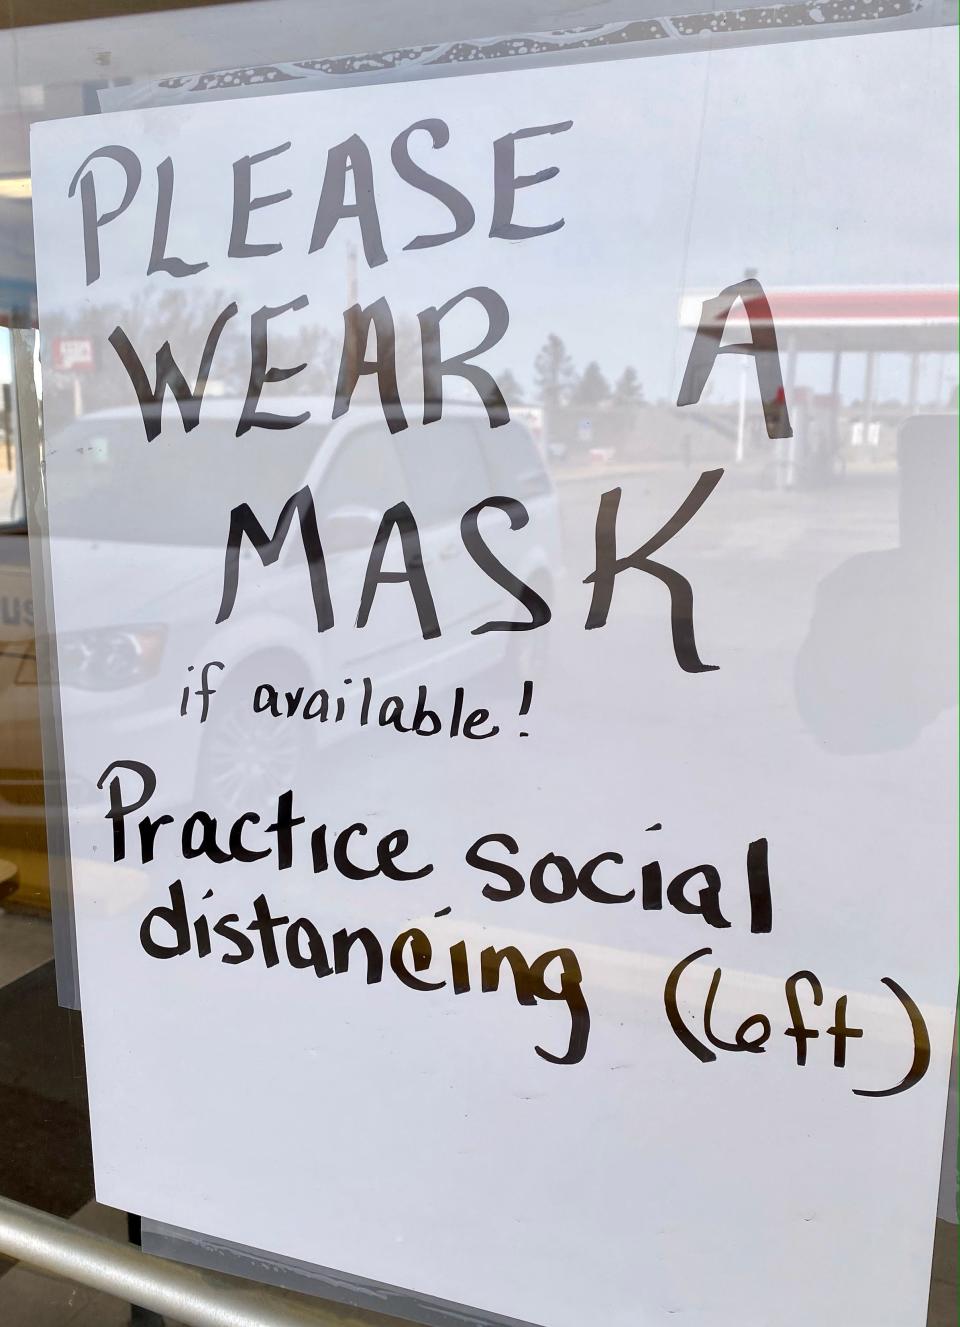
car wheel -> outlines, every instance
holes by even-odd
[[[234,682],[223,688],[213,703],[202,741],[197,778],[197,794],[212,805],[234,816],[248,810],[258,811],[286,790],[295,787],[303,766],[308,738],[303,722],[293,719],[279,719],[266,715],[255,715],[252,710],[253,681],[247,686]]]

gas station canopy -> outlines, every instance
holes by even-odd
[[[958,325],[958,288],[947,286],[888,287],[824,287],[765,289],[781,345],[797,352],[839,352],[948,353],[956,349]],[[707,290],[685,293],[680,304],[680,325],[693,330],[699,325],[704,301],[714,297],[720,292]],[[727,337],[748,333],[747,312],[743,302],[737,300],[727,321]],[[751,309],[755,323],[760,311]]]

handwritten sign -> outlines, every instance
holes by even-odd
[[[917,154],[918,111],[880,38],[732,52],[711,68],[709,144],[700,141],[706,56],[534,71],[93,117],[34,128],[33,167],[42,330],[58,371],[44,397],[53,599],[97,1195],[104,1202],[244,1244],[533,1324],[909,1323],[923,1321],[955,994],[951,723],[935,618],[952,571],[938,516],[910,524],[938,483],[934,442],[880,462],[870,479],[820,468],[776,291],[787,286],[902,280],[903,207],[936,216],[942,134]],[[857,165],[870,114],[843,128],[835,100],[852,86],[906,132],[902,188]],[[815,191],[796,188],[798,134],[821,171]],[[799,124],[784,107],[815,83],[828,91]],[[681,298],[702,288],[695,328],[677,330]],[[871,217],[869,245],[839,225],[851,214]],[[68,370],[85,372],[81,415]]]

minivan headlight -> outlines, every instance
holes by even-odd
[[[58,671],[60,684],[94,690],[120,689],[140,683],[156,673],[162,654],[166,632],[164,627],[156,625],[105,628],[66,634],[58,639]]]

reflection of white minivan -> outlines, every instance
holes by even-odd
[[[477,565],[461,539],[460,517],[488,496],[518,499],[530,519],[515,530],[504,512],[490,509],[479,518],[483,541],[502,565],[551,603],[560,554],[559,519],[552,484],[528,430],[515,421],[492,431],[482,408],[444,404],[443,420],[388,435],[379,406],[354,406],[342,420],[329,424],[331,401],[324,398],[285,398],[286,413],[310,412],[311,418],[295,429],[234,434],[242,401],[215,397],[204,402],[201,429],[184,435],[173,401],[167,400],[162,437],[146,444],[137,407],[82,416],[60,433],[55,444],[77,462],[57,471],[61,492],[51,496],[50,519],[56,563],[70,583],[57,586],[58,602],[77,606],[57,622],[60,683],[74,720],[110,721],[134,734],[169,725],[190,665],[219,659],[226,667],[210,679],[219,691],[215,722],[177,726],[177,742],[195,742],[198,780],[227,805],[249,801],[250,783],[278,788],[302,753],[304,723],[261,725],[253,750],[247,717],[257,683],[355,692],[366,675],[381,687],[455,686],[516,656],[517,668],[550,631],[473,633],[485,621],[528,621],[526,609]],[[306,485],[313,496],[336,620],[334,629],[318,633],[303,545],[296,519],[275,562],[265,567],[248,539],[242,544],[236,605],[229,619],[216,626],[231,509],[244,501],[270,536],[286,499]],[[425,572],[441,628],[439,638],[424,640],[410,588],[384,579],[363,630],[355,625],[364,575],[383,512],[406,501],[417,523]],[[388,543],[384,572],[403,570],[397,536]],[[102,809],[92,783],[101,771],[90,769],[90,801]],[[87,593],[93,580],[111,593]]]

